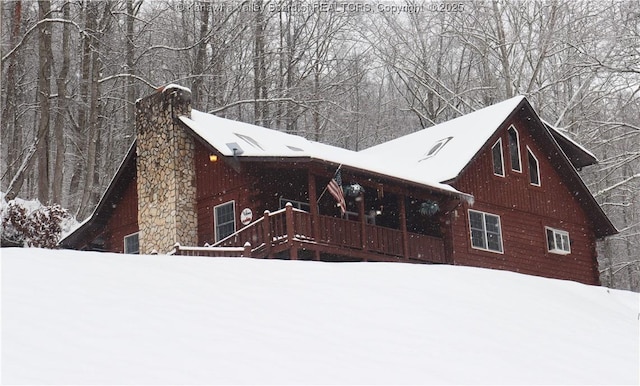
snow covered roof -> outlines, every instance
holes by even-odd
[[[290,134],[238,121],[227,119],[193,109],[190,118],[182,116],[180,119],[200,137],[225,156],[252,157],[302,157],[309,156],[312,147],[311,142],[300,136]]]
[[[595,164],[599,162],[595,155],[570,137],[566,129],[556,127],[541,119],[541,121],[546,127],[576,168],[580,168],[586,166]]]
[[[418,131],[361,151],[364,154],[392,154],[395,164],[415,175],[429,176],[432,181],[445,182],[455,178],[523,100],[524,96],[517,96],[502,102],[440,124]]]
[[[427,186],[443,191],[464,194],[459,192],[452,187],[435,180],[426,174],[416,174],[390,163],[388,157],[380,157],[379,153],[363,153],[308,140],[302,137],[250,124],[223,118],[196,110],[192,110],[191,117],[180,117],[181,121],[185,124],[199,137],[225,156],[235,156],[240,158],[251,157],[304,158],[319,160],[354,168],[392,177]]]
[[[78,224],[73,230],[66,232],[57,245],[63,248],[72,248],[84,236],[85,232],[90,232],[95,229],[98,229],[105,224],[101,221],[107,218],[114,209],[113,202],[122,193],[122,189],[126,188],[126,184],[121,182],[135,178],[136,172],[135,165],[136,141],[133,141],[106,189],[98,202],[91,215]]]
[[[183,123],[198,137],[225,156],[243,158],[305,159],[321,161],[428,187],[433,190],[452,193],[471,202],[474,196],[457,190],[448,183],[456,179],[473,158],[521,105],[528,105],[525,97],[518,96],[454,119],[358,152],[308,140],[302,137],[246,123],[230,120],[192,109],[191,117],[180,117]],[[568,184],[584,194],[584,199],[580,200],[588,213],[595,213],[596,236],[603,237],[617,232],[589,191],[575,169],[588,164],[592,160],[597,161],[593,155],[548,124],[546,129],[540,124],[540,134],[550,143],[560,147],[565,156],[560,157],[558,168],[562,169]]]

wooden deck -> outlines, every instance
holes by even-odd
[[[296,209],[289,204],[285,208],[272,213],[265,211],[264,216],[213,245],[204,247],[187,247],[176,245],[174,254],[181,255],[219,257],[224,256],[240,256],[262,258],[287,258],[291,259],[308,258],[319,260],[346,261],[392,261],[434,263],[445,263],[444,241],[440,238],[424,235],[327,216],[317,215],[315,223],[310,213]]]

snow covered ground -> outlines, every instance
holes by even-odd
[[[639,384],[639,294],[505,272],[459,267],[377,263],[326,263],[267,260],[124,255],[30,249],[2,249],[2,383],[10,384],[490,384]]]

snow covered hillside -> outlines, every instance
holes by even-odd
[[[6,384],[266,384],[409,384],[639,384],[639,294],[497,271],[460,267],[378,263],[328,263],[266,260],[124,255],[30,249],[2,249],[2,382]]]

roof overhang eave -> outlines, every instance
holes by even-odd
[[[340,165],[358,172],[372,175],[381,178],[389,179],[419,187],[426,188],[448,196],[452,196],[464,201],[472,203],[474,199],[472,195],[461,192],[452,187],[447,188],[429,184],[422,183],[375,171],[369,170],[343,163],[338,160],[329,160],[308,155],[302,156],[284,156],[280,155],[268,156],[259,156],[243,155],[235,156],[224,154],[201,136],[187,124],[182,120],[179,121],[186,130],[210,150],[220,156],[231,159],[235,159],[246,162],[277,162],[306,163],[313,162],[336,167]]]
[[[359,173],[366,174],[379,178],[392,180],[397,182],[402,183],[416,187],[428,189],[440,194],[453,197],[465,201],[469,203],[473,203],[474,199],[473,195],[459,191],[449,185],[440,183],[442,185],[446,185],[446,187],[423,183],[384,173],[369,170],[347,164],[342,164],[338,162],[313,157],[309,160],[338,168],[341,164],[343,167]]]

